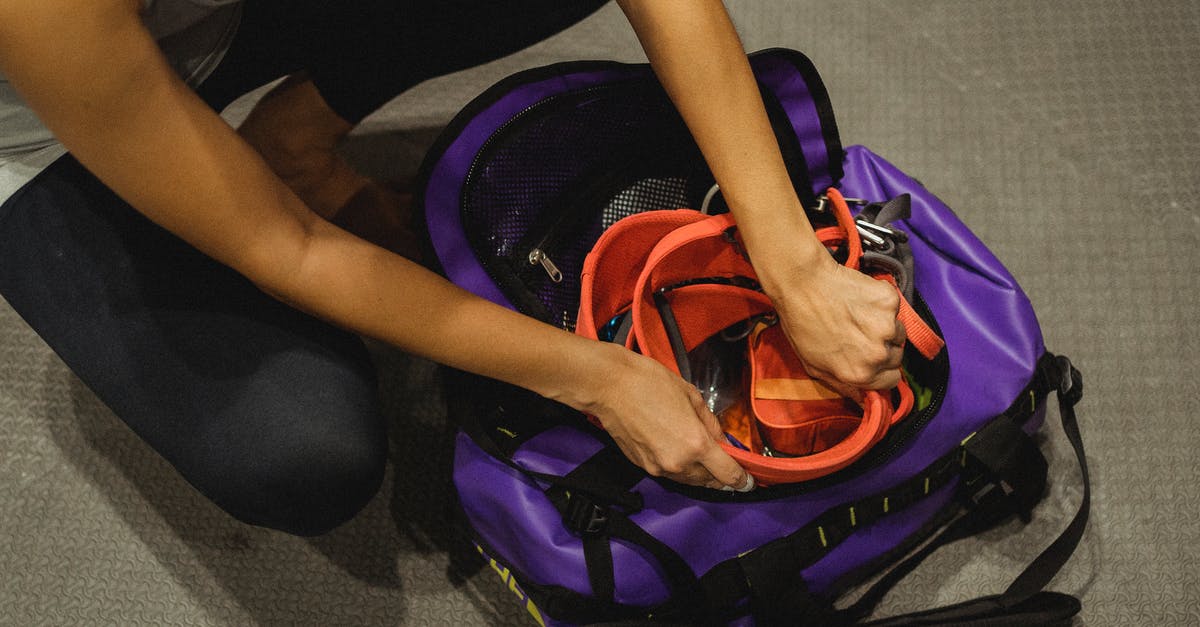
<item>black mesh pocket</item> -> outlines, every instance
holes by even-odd
[[[615,83],[551,97],[522,112],[494,134],[479,153],[467,177],[463,195],[462,218],[470,243],[490,275],[521,311],[565,328],[573,328],[578,305],[579,276],[585,256],[603,231],[622,217],[650,210],[698,206],[713,180],[699,151],[675,109],[655,80],[645,79]],[[541,263],[530,261],[530,252],[539,249],[561,273],[561,281],[554,281]]]
[[[481,264],[510,300],[521,312],[567,329],[573,329],[579,302],[580,274],[585,257],[604,230],[623,217],[651,210],[700,207],[714,181],[703,157],[674,106],[652,75],[552,95],[522,111],[493,133],[476,156],[463,184],[461,215],[467,238]],[[812,196],[799,146],[783,110],[768,92],[763,98],[800,197]]]

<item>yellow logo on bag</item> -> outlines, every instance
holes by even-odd
[[[507,586],[519,599],[525,603],[525,608],[530,615],[534,618],[538,625],[545,627],[545,622],[540,612],[532,600],[519,586],[508,567],[503,566],[486,554],[481,546],[475,543],[475,547],[480,554],[489,564],[492,570],[496,572]]]

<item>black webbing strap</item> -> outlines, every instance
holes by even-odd
[[[518,464],[495,441],[492,434],[479,422],[469,421],[462,426],[474,443],[494,458],[529,477],[548,485],[545,491],[548,498],[563,517],[564,525],[579,535],[583,543],[585,562],[594,596],[602,600],[612,600],[615,587],[610,539],[621,539],[639,546],[656,559],[666,574],[672,590],[671,601],[657,612],[663,615],[701,613],[702,609],[699,583],[692,569],[675,551],[630,520],[627,515],[639,511],[645,506],[641,494],[629,490],[647,474],[627,459],[615,445],[607,445],[564,476],[533,471]]]
[[[641,510],[640,495],[629,490],[647,474],[631,462],[614,446],[607,446],[563,477],[563,484],[546,489],[547,496],[563,516],[564,524],[581,537],[590,585],[595,598],[610,602],[614,601],[615,579],[611,545],[611,539],[620,539],[642,548],[654,558],[665,573],[672,591],[670,604],[656,610],[661,615],[700,612],[700,586],[692,569],[674,550],[630,520],[629,515]],[[619,502],[604,502],[597,499],[594,492],[564,488],[567,483],[573,486],[604,485],[608,491],[615,489],[625,491],[639,500],[639,507],[621,507]]]
[[[461,427],[474,443],[494,459],[520,472],[528,477],[568,491],[589,494],[598,502],[618,506],[629,511],[639,511],[644,505],[641,495],[624,488],[608,474],[595,472],[572,472],[564,476],[534,471],[518,464],[511,457],[511,451],[507,451],[497,443],[489,429],[477,421],[467,421]],[[601,451],[606,457],[592,463],[606,462],[608,456],[616,449],[612,446],[606,446]],[[632,465],[621,455],[617,455],[617,463],[626,462],[620,466],[628,472],[628,466]],[[632,486],[635,480],[627,485]]]
[[[844,615],[831,613],[829,601],[808,594],[798,574],[805,568],[818,561],[858,530],[921,501],[962,476],[965,469],[961,463],[961,449],[955,449],[934,462],[923,472],[888,490],[826,511],[797,531],[716,565],[700,579],[710,607],[727,612],[749,596],[756,619],[762,620],[761,614],[767,614],[768,622],[788,624],[807,619],[823,625],[848,620]]]
[[[578,489],[573,490],[560,486],[551,486],[546,492],[547,497],[563,517],[564,525],[580,537],[583,545],[585,564],[593,596],[599,600],[612,602],[615,586],[609,527],[620,512],[613,510],[614,503],[601,501],[590,491]],[[645,475],[633,469],[616,447],[604,447],[565,476],[564,481],[576,486],[608,484],[610,489],[627,491]]]
[[[1079,612],[1082,606],[1074,596],[1043,590],[1071,556],[1083,536],[1090,510],[1090,480],[1086,458],[1074,408],[1082,394],[1082,377],[1067,358],[1059,356],[1046,361],[1043,373],[1056,383],[1062,426],[1074,450],[1081,473],[1083,494],[1078,510],[1066,528],[1014,581],[1002,594],[978,598],[941,608],[868,622],[874,627],[895,627],[903,625],[972,625],[976,627],[1010,625],[1017,627],[1065,622]],[[896,567],[870,589],[846,612],[856,617],[867,615],[895,584],[937,548],[985,529],[995,522],[996,511],[988,506],[969,510],[923,548]]]
[[[738,562],[750,593],[750,610],[757,624],[765,626],[807,624],[829,626],[841,624],[845,621],[835,611],[831,603],[820,597],[810,594],[804,581],[797,570],[791,570],[802,558],[792,553],[788,546],[776,551],[751,551],[740,558]]]

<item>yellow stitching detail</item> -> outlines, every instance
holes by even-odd
[[[930,478],[926,477],[924,481],[924,494],[927,495],[929,494],[930,486]]]
[[[967,450],[963,449],[960,456],[960,465],[965,468],[967,464]]]
[[[976,435],[976,432],[973,432],[965,438],[960,442],[960,446],[965,446],[965,445],[970,439]]]
[[[856,519],[856,515],[854,507],[849,507],[850,515],[850,519],[852,528],[857,525]]]
[[[1036,411],[1036,397],[1034,391],[1030,390],[1029,394],[1031,402],[1031,412]]]
[[[828,546],[827,540],[822,526],[818,527],[819,536],[822,546],[827,548]]]
[[[883,502],[883,509],[884,513],[888,513],[889,511],[889,499],[888,497],[884,497]]]

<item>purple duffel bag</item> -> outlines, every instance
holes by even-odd
[[[1082,388],[1079,374],[1065,358],[1047,353],[1032,306],[1012,276],[951,210],[915,180],[862,146],[842,147],[827,93],[810,61],[798,52],[778,49],[753,54],[750,59],[798,194],[817,224],[822,191],[831,186],[867,204],[908,196],[911,215],[894,223],[911,246],[915,309],[945,340],[947,348],[931,361],[908,349],[903,368],[917,399],[914,411],[859,461],[833,474],[803,483],[776,485],[744,494],[689,487],[649,476],[627,461],[608,437],[575,412],[524,391],[461,373],[451,375],[451,413],[463,425],[456,442],[454,480],[474,545],[538,623],[651,622],[690,624],[852,624],[866,619],[887,590],[936,546],[985,530],[1014,514],[1027,520],[1044,493],[1047,464],[1032,436],[1043,424],[1048,393],[1057,393],[1063,423],[1085,477],[1083,504],[1065,532],[1003,593],[879,624],[1041,624],[1068,620],[1080,610],[1076,598],[1042,589],[1070,556],[1086,525],[1089,496],[1086,465],[1073,410]],[[479,296],[571,330],[579,304],[579,276],[584,258],[602,232],[622,217],[649,210],[707,206],[719,212],[712,173],[648,66],[578,61],[530,70],[505,79],[472,102],[447,127],[424,162],[417,201],[429,231],[433,257],[448,278]],[[843,591],[885,571],[890,572],[850,607],[833,606]]]

